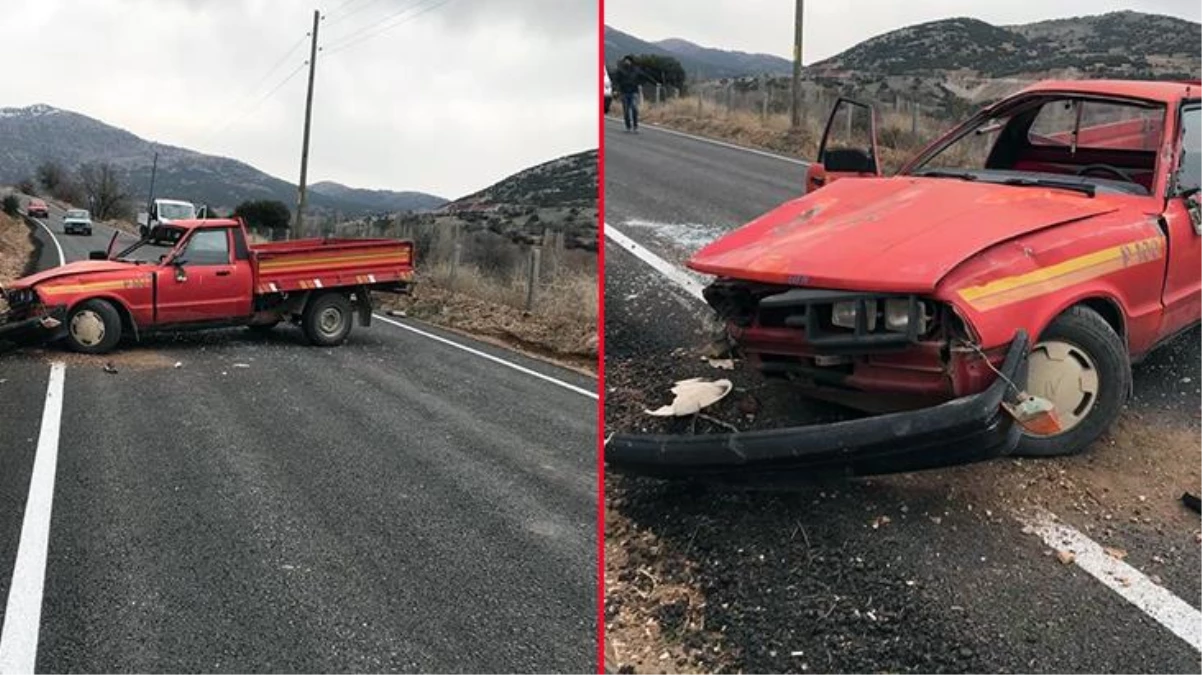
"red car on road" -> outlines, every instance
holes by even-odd
[[[413,245],[409,241],[386,239],[311,239],[252,244],[240,219],[179,220],[158,226],[145,238],[114,256],[105,251],[93,251],[91,260],[74,262],[21,278],[0,289],[9,309],[0,313],[0,342],[16,343],[63,339],[75,352],[101,353],[113,350],[124,336],[136,339],[151,332],[242,326],[267,331],[284,320],[297,324],[311,344],[325,346],[339,345],[348,337],[356,317],[364,327],[371,322],[373,291],[408,292],[413,278]]]
[[[830,116],[817,160],[806,172],[806,193],[697,251],[687,265],[714,278],[704,297],[725,321],[733,344],[765,375],[793,380],[809,394],[884,414],[835,424],[704,436],[614,436],[606,447],[606,461],[619,470],[667,476],[775,473],[787,469],[873,473],[941,466],[1009,454],[1052,455],[1081,452],[1111,424],[1132,387],[1131,364],[1199,322],[1202,260],[1200,82],[1046,81],[991,105],[922,150],[890,178],[881,175],[872,107],[842,98]],[[1019,424],[1003,404],[1018,405],[1021,391],[1052,407],[1053,424],[1037,429]]]
[[[29,200],[26,208],[26,212],[29,217],[38,218],[49,218],[49,212],[47,203],[40,199],[34,198]]]

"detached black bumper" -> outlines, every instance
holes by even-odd
[[[52,308],[40,315],[26,319],[4,323],[0,323],[0,351],[21,347],[41,344],[61,336],[66,315],[66,308],[61,306]]]
[[[767,479],[819,474],[868,475],[901,472],[963,464],[1007,455],[1019,444],[1020,428],[1000,405],[1016,394],[1004,378],[999,378],[985,391],[928,408],[828,424],[739,433],[700,435],[613,435],[605,446],[605,464],[615,472],[664,478]],[[1029,338],[1020,330],[1009,347],[1002,371],[1017,388],[1025,386]]]

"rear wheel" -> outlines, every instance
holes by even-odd
[[[120,315],[112,304],[104,300],[95,299],[82,302],[70,311],[67,320],[67,331],[66,340],[69,347],[74,351],[90,354],[99,354],[111,351],[120,341],[122,330]]]
[[[1014,455],[1046,457],[1077,454],[1083,451],[1107,429],[1118,414],[1131,382],[1129,355],[1122,340],[1101,316],[1089,308],[1078,305],[1055,319],[1032,348],[1028,360],[1027,391],[1052,402],[1061,430],[1054,434],[1038,435],[1025,430]]]
[[[352,306],[347,297],[341,293],[329,292],[312,299],[305,310],[301,323],[305,335],[311,344],[319,346],[334,346],[342,343],[351,332],[353,316]]]

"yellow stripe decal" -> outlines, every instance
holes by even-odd
[[[270,269],[300,267],[329,264],[343,264],[378,261],[386,261],[409,262],[409,254],[402,252],[391,252],[383,254],[379,253],[355,255],[332,256],[276,260],[270,260],[264,261],[259,264],[260,269]]]
[[[1165,252],[1163,237],[1154,237],[1140,241],[1108,248],[1073,258],[1022,274],[998,279],[981,285],[964,288],[958,291],[959,295],[975,309],[984,311],[1059,290],[1074,284],[1090,280],[1117,270],[1162,259]]]

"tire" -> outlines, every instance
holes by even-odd
[[[79,304],[69,312],[66,323],[66,340],[68,347],[74,351],[87,354],[105,354],[115,348],[121,338],[122,330],[121,317],[115,307],[107,301],[99,299],[92,299]]]
[[[353,323],[354,313],[349,299],[341,293],[328,292],[311,299],[303,314],[301,324],[305,336],[312,345],[319,346],[333,346],[341,344],[349,336]]]
[[[1056,413],[1064,430],[1052,436],[1038,436],[1024,432],[1014,454],[1018,456],[1043,457],[1074,455],[1086,450],[1111,424],[1118,414],[1131,385],[1131,371],[1129,354],[1122,339],[1098,313],[1084,306],[1074,306],[1056,318],[1042,334],[1031,350],[1028,368],[1028,392],[1052,400],[1057,404]]]

